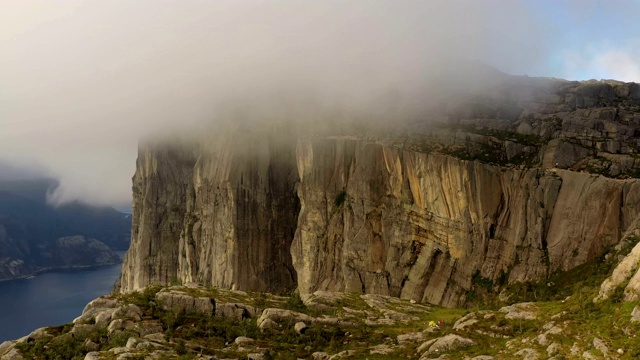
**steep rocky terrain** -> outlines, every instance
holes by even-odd
[[[500,295],[473,309],[450,309],[382,295],[319,291],[299,297],[201,287],[195,284],[166,287],[149,286],[140,292],[104,296],[89,303],[79,317],[69,324],[39,329],[20,339],[0,344],[0,358],[4,360],[65,358],[90,360],[109,359],[263,359],[460,359],[473,360],[512,359],[636,359],[640,356],[640,345],[635,338],[640,332],[640,308],[637,301],[626,301],[621,287],[605,299],[598,298],[601,281],[639,248],[640,232],[634,231],[603,257],[588,262],[570,271],[557,273],[546,282],[513,284],[505,288]]]
[[[640,214],[640,84],[609,81],[572,82],[561,80],[503,76],[479,92],[453,98],[431,98],[419,118],[336,121],[340,125],[292,122],[243,124],[219,128],[192,140],[148,142],[141,144],[134,182],[132,246],[126,257],[119,288],[123,293],[138,290],[150,284],[193,283],[230,289],[286,293],[295,288],[305,295],[319,290],[386,295],[447,306],[472,306],[478,298],[498,291],[508,284],[545,279],[562,270],[568,270],[602,255],[606,249],[616,245]]]
[[[424,119],[396,122],[342,122],[340,126],[288,123],[223,128],[196,139],[148,142],[141,145],[134,182],[132,241],[116,292],[92,301],[73,323],[36,330],[26,337],[0,344],[1,360],[64,358],[69,359],[366,359],[637,359],[640,353],[636,337],[640,331],[640,172],[640,86],[616,82],[577,82],[507,77],[482,94],[431,105]]]
[[[121,260],[112,250],[127,248],[130,222],[125,215],[111,208],[96,207],[78,203],[67,204],[56,208],[46,203],[46,192],[57,183],[50,179],[32,179],[30,180],[0,180],[0,280],[7,280],[28,276],[47,269],[116,264]]]

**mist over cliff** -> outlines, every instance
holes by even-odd
[[[570,14],[560,19],[545,12],[550,3],[499,1],[400,1],[391,3],[379,0],[343,2],[250,1],[180,2],[171,1],[3,2],[0,6],[0,50],[2,54],[0,102],[0,151],[3,159],[20,164],[38,161],[50,176],[61,180],[51,200],[56,203],[78,200],[118,206],[131,202],[130,183],[139,138],[220,122],[229,111],[243,119],[242,112],[287,118],[293,108],[302,109],[295,113],[315,123],[326,119],[413,113],[448,86],[470,90],[475,82],[468,72],[457,70],[453,63],[478,61],[508,74],[577,78],[614,76],[629,81],[635,75],[632,50],[638,47],[601,44],[620,23],[632,27],[623,33],[634,33],[636,6],[631,2],[603,8],[595,1],[557,3],[550,11],[554,14]],[[445,83],[433,81],[433,75],[447,74]],[[566,25],[577,30],[570,37],[562,30]],[[319,116],[318,109],[330,112],[333,116]],[[597,49],[594,54],[579,52],[583,49]],[[389,121],[396,121],[396,116],[382,116]]]
[[[592,260],[617,243],[637,223],[640,210],[638,173],[640,85],[633,83],[606,81],[577,82],[557,79],[508,76],[477,63],[465,69],[482,80],[482,91],[458,91],[454,97],[444,85],[441,93],[412,105],[374,114],[353,111],[332,113],[321,107],[305,106],[285,118],[242,108],[228,112],[229,121],[188,137],[146,141],[140,144],[134,186],[132,245],[126,257],[119,289],[126,293],[154,284],[177,282],[244,290],[286,292],[296,289],[305,295],[320,290],[380,294],[451,306],[472,305],[474,297],[490,294],[511,283],[540,280]]]

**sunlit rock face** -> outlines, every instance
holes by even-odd
[[[134,182],[134,213],[131,250],[127,253],[119,290],[132,291],[152,283],[193,282],[233,289],[284,292],[297,288],[302,294],[322,290],[382,294],[451,306],[465,305],[468,293],[517,281],[539,280],[558,270],[568,270],[603,253],[606,248],[618,242],[640,213],[639,151],[640,91],[639,85],[614,82],[570,82],[562,80],[515,78],[481,95],[452,100],[428,111],[424,118],[394,123],[351,123],[335,128],[313,124],[280,125],[227,129],[201,134],[192,141],[152,142],[141,145]]]

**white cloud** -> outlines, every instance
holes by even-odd
[[[61,188],[56,198],[62,201],[77,199],[98,203],[122,203],[130,199],[137,140],[150,133],[215,120],[216,105],[230,98],[272,93],[283,89],[312,88],[328,100],[338,99],[353,104],[365,104],[389,86],[405,89],[418,88],[418,82],[447,57],[466,57],[480,60],[508,72],[523,73],[546,57],[545,24],[533,18],[524,2],[495,0],[477,1],[448,0],[276,1],[245,0],[175,1],[108,0],[56,2],[46,1],[0,1],[0,160],[7,159],[14,163],[36,159],[60,177]]]

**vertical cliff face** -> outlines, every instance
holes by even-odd
[[[453,306],[463,304],[478,278],[496,283],[542,279],[553,271],[570,269],[600,254],[607,246],[617,243],[622,233],[640,213],[640,181],[620,180],[563,170],[511,169],[445,156],[398,149],[371,142],[344,138],[300,139],[294,144],[289,137],[266,137],[255,134],[216,135],[196,148],[176,147],[164,150],[142,146],[134,183],[134,217],[132,246],[126,258],[121,284],[123,291],[136,290],[150,283],[191,282],[236,289],[282,292],[296,287],[304,293],[322,290],[376,293]]]
[[[261,291],[282,292],[295,289],[296,277],[289,250],[296,228],[299,204],[296,194],[295,143],[275,135],[286,129],[276,129],[271,137],[246,131],[240,132],[215,134],[195,147],[161,151],[151,146],[141,146],[136,174],[134,178],[134,218],[131,248],[127,255],[121,281],[121,291],[133,291],[152,283],[195,282],[213,286]]]
[[[298,143],[299,196],[302,205],[292,252],[301,292],[319,290],[348,291],[375,293],[455,306],[465,303],[465,295],[480,278],[497,283],[540,279],[557,270],[567,270],[592,258],[620,239],[621,233],[638,215],[640,182],[633,180],[615,180],[589,174],[558,170],[507,170],[473,161],[463,161],[449,156],[398,150],[375,144],[339,139]]]
[[[443,121],[406,122],[393,127],[364,123],[327,130],[326,126],[258,125],[214,131],[184,144],[142,144],[134,184],[134,218],[131,248],[125,261],[120,290],[133,291],[152,283],[191,282],[234,289],[283,292],[296,288],[305,293],[322,290],[376,293],[453,306],[466,304],[468,294],[493,291],[510,282],[543,279],[555,271],[570,269],[603,253],[608,246],[615,245],[640,215],[640,101],[637,84],[610,82],[584,83],[525,78],[490,92],[492,97],[442,105],[429,116]]]
[[[124,292],[139,289],[149,284],[158,283],[167,284],[178,279],[178,254],[180,239],[187,207],[186,200],[195,162],[194,147],[186,144],[159,144],[141,144],[139,151],[136,172],[133,178],[132,239],[130,248],[125,257],[122,274],[118,285]]]
[[[196,282],[222,287],[277,292],[290,290],[295,287],[296,277],[289,250],[295,230],[299,208],[299,203],[294,190],[296,182],[295,169],[295,147],[285,138],[276,138],[275,132],[269,135],[247,132],[237,132],[212,138],[203,145],[196,164],[187,202],[187,211],[180,243],[179,270],[180,279],[189,282]]]

